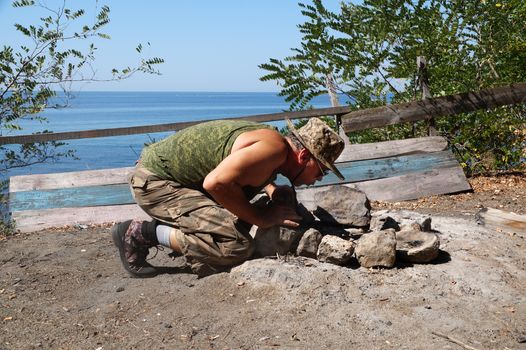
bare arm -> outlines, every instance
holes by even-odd
[[[260,209],[251,205],[241,189],[245,186],[261,186],[285,160],[287,155],[287,149],[282,139],[279,135],[274,136],[270,133],[262,133],[263,137],[255,139],[253,143],[234,151],[217,166],[204,180],[203,187],[214,199],[228,210],[243,220],[261,227],[268,227],[276,225],[297,226],[300,219],[293,208],[279,205],[274,205],[264,209]]]

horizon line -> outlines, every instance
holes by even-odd
[[[94,90],[76,89],[70,92],[144,92],[167,93],[174,93],[172,92],[181,93],[270,93],[279,94],[279,91],[226,91],[228,90],[223,91],[213,90],[215,91],[203,90]],[[58,92],[63,92],[59,90]]]

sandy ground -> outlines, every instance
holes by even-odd
[[[526,178],[522,175],[473,179],[474,193],[430,198],[423,200],[391,204],[373,203],[374,210],[414,211],[433,214],[432,226],[441,238],[441,256],[432,264],[419,265],[399,264],[394,269],[365,269],[355,262],[345,267],[320,263],[315,260],[291,257],[251,260],[229,272],[199,279],[184,269],[180,258],[172,259],[167,256],[168,251],[159,251],[152,263],[166,267],[165,273],[151,279],[134,279],[127,276],[121,267],[107,227],[45,231],[0,238],[0,349],[271,349],[275,348],[298,349],[461,349],[471,347],[477,349],[526,349],[526,235],[488,229],[476,224],[474,213],[485,205],[526,215]]]

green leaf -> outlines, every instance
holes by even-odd
[[[35,5],[35,1],[33,0],[16,0],[12,2],[12,6],[16,8],[17,7],[24,7],[31,6]]]

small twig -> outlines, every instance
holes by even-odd
[[[222,340],[224,341],[228,336],[231,332],[232,328],[230,328],[227,333],[223,336]]]
[[[478,349],[465,344],[458,340],[454,338],[448,336],[444,334],[442,334],[438,332],[432,331],[431,333],[434,335],[444,338],[456,344],[461,346],[466,349],[471,350],[478,350]]]

